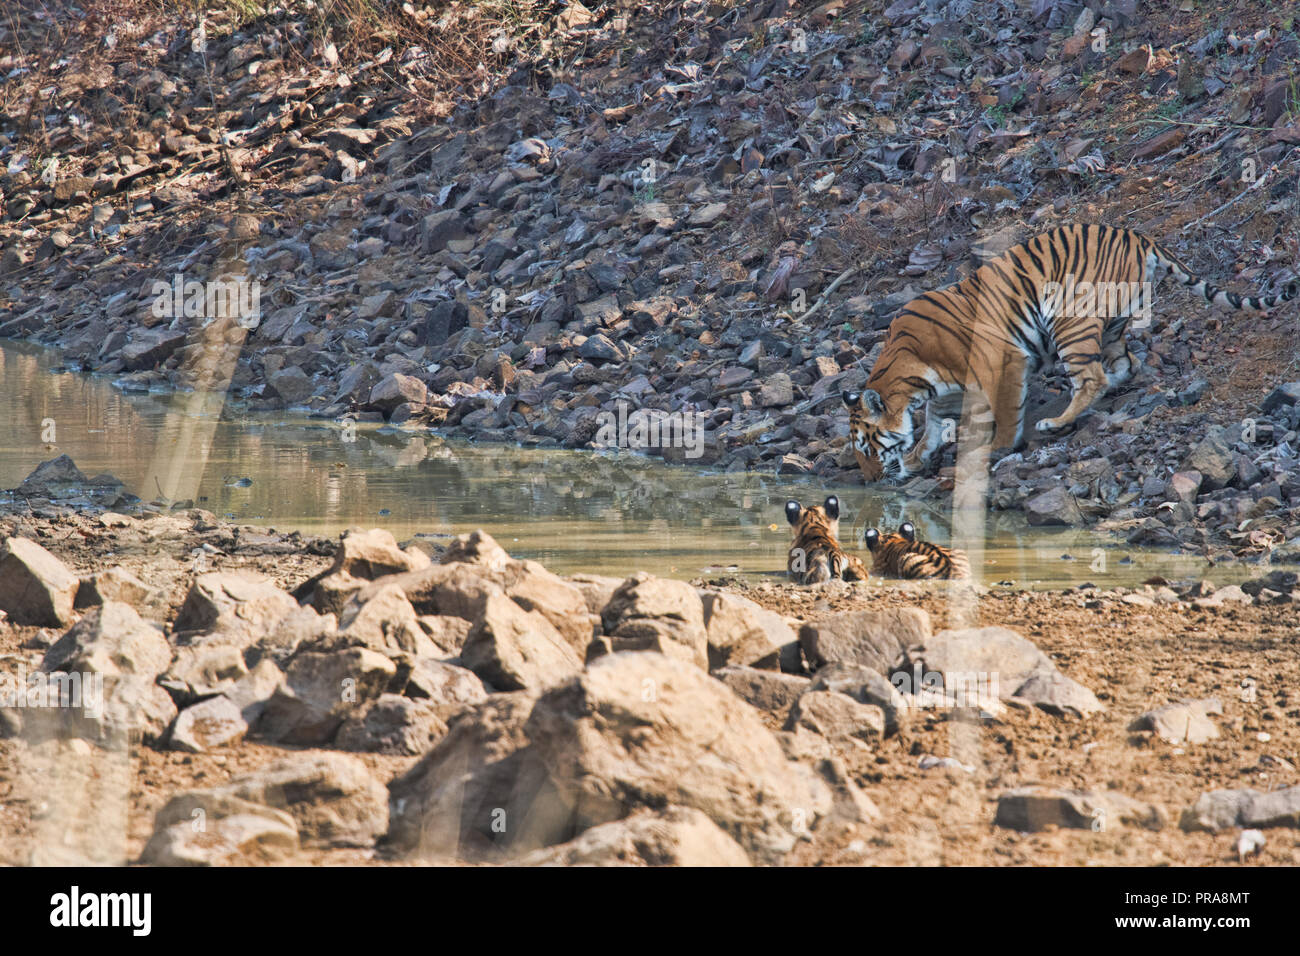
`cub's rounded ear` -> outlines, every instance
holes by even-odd
[[[857,405],[860,397],[858,393],[845,390],[842,394],[842,400],[844,405],[851,409]]]
[[[833,495],[826,498],[823,507],[828,517],[832,519],[838,519],[840,512],[839,502],[837,497]]]
[[[910,542],[915,542],[916,538],[915,533],[915,529],[911,522],[904,521],[900,526],[899,531],[900,535]]]
[[[792,525],[796,524],[803,509],[798,501],[791,499],[786,502],[785,507],[785,512],[788,522]]]
[[[875,550],[879,542],[879,532],[874,527],[866,530],[864,537],[867,548],[871,551]]]

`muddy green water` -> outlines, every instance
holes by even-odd
[[[860,534],[867,526],[895,527],[906,516],[929,540],[948,542],[950,521],[944,510],[860,485],[834,486],[754,474],[727,474],[673,466],[632,453],[578,452],[449,441],[428,433],[358,425],[352,439],[332,421],[245,414],[217,395],[121,393],[105,378],[56,371],[58,354],[13,343],[0,343],[0,488],[13,488],[40,462],[66,452],[87,475],[110,471],[143,499],[194,500],[196,504],[232,521],[331,535],[351,526],[385,527],[401,540],[420,534],[454,534],[483,527],[516,556],[536,558],[560,573],[580,571],[617,575],[639,570],[686,579],[727,574],[781,576],[791,535],[781,510],[788,497],[813,505],[834,492],[842,501],[841,538],[866,557]],[[1133,585],[1155,574],[1175,579],[1212,575],[1218,582],[1245,576],[1250,569],[1211,569],[1199,558],[1134,548],[1089,531],[1050,531],[1030,528],[1017,512],[983,516],[983,559],[971,554],[980,581],[1043,588],[1077,585]]]

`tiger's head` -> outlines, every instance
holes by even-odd
[[[850,437],[854,450],[868,460],[878,463],[882,476],[899,482],[909,475],[904,458],[915,443],[912,418],[906,403],[891,411],[878,391],[866,389],[860,393],[845,391],[841,397],[850,414]]]
[[[797,501],[793,499],[786,501],[785,512],[788,523],[793,527],[796,542],[809,534],[823,532],[838,541],[838,522],[840,508],[837,496],[831,495],[826,498],[823,505],[805,508]]]

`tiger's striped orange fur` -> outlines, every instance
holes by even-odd
[[[1244,297],[1217,289],[1196,275],[1162,245],[1129,229],[1092,225],[1058,227],[1013,247],[949,288],[922,294],[909,302],[892,322],[885,344],[862,392],[845,392],[842,397],[850,412],[851,442],[866,481],[882,476],[898,481],[923,469],[944,441],[942,418],[961,419],[964,392],[978,391],[992,410],[994,449],[1023,448],[1028,375],[1060,358],[1071,377],[1072,400],[1060,416],[1038,420],[1035,429],[1043,434],[1070,426],[1101,394],[1128,381],[1138,365],[1124,338],[1132,314],[1149,314],[1151,294],[1167,273],[1217,307],[1261,312],[1298,295],[1295,281],[1272,297]],[[925,427],[915,430],[911,412],[914,407],[926,408]]]
[[[912,579],[929,578],[957,579],[970,577],[969,560],[964,552],[917,540],[914,526],[909,522],[903,522],[898,533],[881,536],[874,527],[866,532],[866,543],[873,556],[872,573],[885,577]]]
[[[834,495],[827,497],[822,506],[805,508],[793,499],[786,502],[785,509],[787,520],[794,530],[794,538],[788,554],[787,570],[791,579],[801,584],[813,584],[839,578],[849,581],[866,580],[868,576],[865,566],[860,559],[845,552],[838,541],[839,501]]]

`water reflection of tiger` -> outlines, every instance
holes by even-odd
[[[917,540],[914,526],[905,520],[897,533],[882,536],[874,527],[866,532],[866,543],[873,556],[872,572],[880,576],[911,579],[926,578],[970,578],[969,560],[964,552]]]
[[[793,499],[786,502],[785,509],[787,520],[794,530],[794,538],[789,551],[787,568],[790,578],[801,584],[813,584],[839,578],[849,581],[866,581],[868,574],[865,566],[860,559],[845,552],[838,542],[839,501],[834,495],[827,497],[822,506],[805,508]]]

